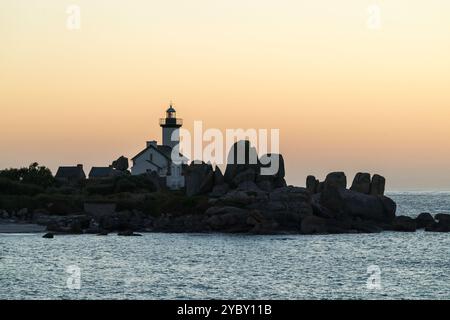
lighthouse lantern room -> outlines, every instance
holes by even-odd
[[[182,119],[176,117],[176,112],[171,103],[169,107],[166,111],[166,118],[160,119],[160,125],[162,128],[162,139],[163,145],[168,146],[172,148],[179,144],[179,129],[183,123]]]

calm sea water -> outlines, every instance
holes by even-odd
[[[384,232],[380,234],[297,236],[264,236],[177,234],[146,234],[142,237],[94,236],[60,236],[50,240],[41,238],[41,234],[0,234],[0,299],[242,299],[439,299],[450,298],[450,234],[428,233],[423,232],[409,233]],[[399,214],[416,215],[422,211],[437,212],[450,212],[450,193],[391,193],[399,207]],[[369,275],[376,285],[367,286]],[[78,288],[76,279],[80,279],[80,290]],[[368,269],[381,272],[368,273]]]

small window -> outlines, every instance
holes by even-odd
[[[153,155],[154,154],[150,153],[150,161],[153,161]]]

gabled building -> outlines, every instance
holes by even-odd
[[[176,118],[176,112],[171,104],[166,111],[166,118],[160,119],[160,125],[162,129],[162,145],[158,145],[156,141],[148,141],[145,149],[138,153],[132,160],[133,165],[131,169],[132,175],[139,175],[152,172],[156,172],[160,177],[165,179],[167,188],[175,190],[185,187],[185,181],[183,171],[183,166],[189,160],[182,155],[174,152],[174,155],[179,159],[174,159],[173,154],[174,148],[179,145],[179,129],[182,125],[182,119]]]
[[[124,172],[118,171],[111,166],[109,167],[92,167],[90,172],[89,175],[89,179],[105,179],[119,176],[124,175]]]
[[[76,166],[65,166],[59,167],[55,176],[55,180],[66,183],[77,183],[86,179],[86,176],[83,167],[83,165],[79,164]]]

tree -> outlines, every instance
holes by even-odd
[[[30,164],[29,168],[22,168],[18,169],[12,168],[0,171],[0,177],[7,178],[7,179],[28,184],[32,184],[44,187],[50,187],[54,182],[54,178],[50,170],[44,166],[40,166],[37,162]]]

